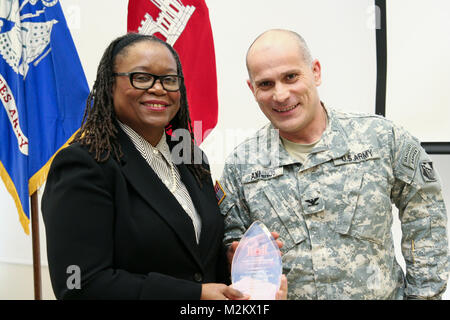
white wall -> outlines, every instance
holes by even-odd
[[[276,27],[289,28],[297,31],[304,36],[314,55],[321,61],[323,73],[323,83],[319,90],[322,98],[326,104],[348,111],[360,111],[373,113],[375,109],[376,60],[375,49],[375,18],[372,0],[318,0],[314,1],[284,0],[206,0],[209,10],[215,42],[218,79],[219,109],[219,121],[217,126],[204,142],[202,146],[210,159],[213,178],[220,177],[224,159],[234,146],[266,122],[246,85],[245,53],[252,40],[265,29]],[[90,86],[94,80],[99,59],[109,42],[126,31],[127,0],[63,0],[61,2]],[[31,238],[23,233],[13,202],[2,183],[0,186],[0,299],[33,299]],[[450,204],[450,164],[448,156],[433,156],[444,183],[445,203]],[[40,228],[43,274],[43,298],[54,299],[46,266],[45,233],[44,226],[41,221]],[[450,14],[450,5],[445,1],[432,0],[421,11],[444,14]],[[430,122],[410,125],[410,131],[420,137],[425,132],[436,132],[437,128]],[[440,79],[429,78],[427,84],[431,93],[435,83],[450,85],[446,72],[436,72]],[[398,84],[398,88],[407,92],[410,85],[417,81],[409,75],[399,73],[403,82]],[[442,48],[437,36],[427,40],[430,47]],[[445,111],[442,104],[433,104],[432,114],[437,115]],[[413,66],[424,68],[426,61],[412,58],[409,51],[407,56],[414,61]],[[396,238],[401,237],[397,220],[393,230]],[[418,109],[411,110],[405,107],[405,114],[415,113]],[[400,64],[402,56],[393,61]],[[394,103],[394,91],[389,102]],[[450,299],[447,291],[445,298]],[[400,112],[400,119],[404,118]]]
[[[217,126],[203,144],[212,166],[213,175],[222,171],[224,158],[236,144],[267,121],[255,102],[251,93],[246,84],[247,72],[245,65],[245,57],[248,47],[259,34],[270,28],[285,28],[295,30],[305,38],[315,58],[321,60],[323,80],[319,90],[326,104],[334,107],[352,111],[375,112],[376,58],[374,23],[374,15],[369,5],[374,2],[366,0],[343,0],[337,1],[329,0],[313,1],[233,0],[223,1],[209,0],[208,4],[215,41],[218,81],[219,109],[219,121]]]
[[[436,141],[445,141],[450,142],[450,94],[449,90],[450,80],[450,62],[448,58],[450,53],[450,12],[448,0],[431,0],[427,1],[415,0],[397,0],[387,1],[388,59],[387,103],[386,116],[405,127],[416,135],[423,141],[431,142]]]

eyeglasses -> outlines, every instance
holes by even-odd
[[[142,90],[147,90],[153,87],[157,79],[159,79],[162,86],[164,90],[173,92],[179,90],[182,82],[183,77],[176,75],[154,75],[149,73],[141,72],[128,72],[126,73],[114,73],[113,76],[128,76],[131,84],[134,88]]]

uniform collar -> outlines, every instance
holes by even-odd
[[[339,158],[346,154],[349,150],[346,136],[337,116],[336,112],[332,109],[327,107],[322,103],[328,117],[328,124],[326,129],[322,135],[322,137],[318,144],[313,148],[301,170],[306,170],[312,167],[333,159]]]
[[[326,112],[328,117],[328,124],[320,140],[308,156],[306,161],[302,166],[301,170],[306,170],[312,167],[328,161],[334,159],[341,157],[346,154],[349,150],[346,136],[334,110],[327,107],[322,103],[322,105]],[[278,130],[274,128],[272,124],[269,124],[266,128],[265,134],[269,139],[269,154],[266,154],[269,160],[266,166],[273,168],[299,163],[299,161],[290,156],[283,145]]]

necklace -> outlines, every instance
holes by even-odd
[[[170,166],[172,178],[172,186],[168,189],[172,192],[170,193],[174,193],[177,187],[176,181],[176,177],[174,165],[171,161],[170,164]]]

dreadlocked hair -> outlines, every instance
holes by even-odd
[[[100,61],[97,71],[97,76],[92,89],[87,99],[85,111],[80,129],[71,143],[79,142],[82,145],[89,146],[89,152],[93,154],[94,158],[97,162],[103,162],[112,157],[119,162],[123,154],[117,137],[118,129],[118,124],[114,108],[112,89],[115,80],[114,73],[115,59],[118,54],[122,54],[130,45],[143,41],[151,41],[159,43],[167,47],[172,54],[176,62],[178,75],[183,77],[182,66],[178,55],[174,49],[167,43],[154,36],[135,33],[127,33],[111,42],[105,51]],[[180,87],[180,108],[175,116],[166,127],[166,133],[173,132],[178,129],[186,129],[189,133],[190,139],[189,143],[191,159],[190,163],[185,163],[196,179],[200,186],[202,186],[202,180],[210,178],[210,171],[201,163],[194,162],[195,151],[194,147],[195,143],[192,124],[190,117],[185,84],[182,80]]]

